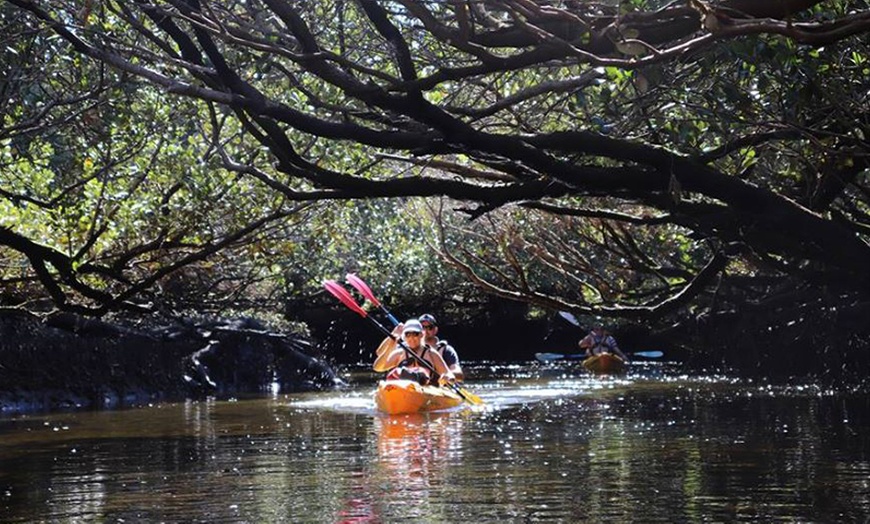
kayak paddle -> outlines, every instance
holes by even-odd
[[[394,336],[391,331],[361,308],[346,289],[340,284],[332,280],[327,280],[323,282],[324,288],[350,309],[361,316],[370,320],[382,333],[396,341],[399,346],[410,356],[414,358],[432,373],[437,373],[432,364],[427,361],[413,352],[401,338]],[[480,397],[455,384],[448,384],[458,395],[471,404],[476,405],[484,404],[484,402]]]
[[[585,353],[571,354],[551,353],[545,352],[535,354],[536,359],[542,362],[547,362],[559,360],[566,360],[585,359],[587,355]],[[627,352],[628,355],[636,356],[646,358],[659,358],[663,356],[663,351],[640,351],[638,352]]]
[[[369,286],[359,277],[352,273],[348,273],[346,276],[346,281],[362,294],[363,297],[376,307],[380,308],[395,327],[400,322],[390,313],[374,295]]]
[[[580,327],[581,325],[579,320],[574,315],[569,312],[563,311],[559,311],[558,314],[564,319],[575,326]]]
[[[565,354],[544,352],[542,353],[535,353],[535,358],[539,361],[543,362],[547,362],[559,360],[569,360],[582,359],[586,358],[585,353],[575,354]]]

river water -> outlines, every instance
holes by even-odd
[[[486,408],[425,415],[385,417],[373,411],[371,396],[375,377],[365,372],[348,373],[351,387],[343,391],[153,405],[121,410],[21,415],[0,417],[0,522],[275,522],[310,523],[448,522],[868,522],[870,511],[870,400],[866,386],[829,388],[807,381],[778,385],[711,372],[688,372],[675,365],[656,363],[634,364],[628,376],[595,378],[574,364],[536,365],[468,365],[469,389],[487,401]]]

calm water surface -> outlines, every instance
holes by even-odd
[[[347,391],[231,401],[208,401],[158,405],[119,411],[65,413],[0,417],[0,522],[357,522],[636,522],[868,522],[870,512],[870,396],[865,388],[827,389],[811,383],[772,385],[718,374],[686,373],[675,365],[637,364],[627,377],[598,379],[585,374],[575,365],[471,366],[469,388],[487,400],[487,408],[421,416],[380,416],[371,407],[372,376],[364,372],[349,375],[354,385]]]

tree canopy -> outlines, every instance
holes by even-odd
[[[52,85],[52,92],[15,93],[16,111],[6,111],[0,136],[5,157],[0,195],[23,221],[0,226],[0,244],[23,255],[57,303],[70,305],[71,294],[82,295],[99,309],[136,303],[137,294],[193,260],[203,259],[323,201],[408,197],[447,197],[450,202],[434,219],[441,227],[440,255],[485,290],[508,298],[579,313],[658,317],[691,304],[730,309],[746,302],[782,301],[794,289],[830,306],[867,310],[870,291],[868,116],[870,9],[867,2],[790,0],[652,1],[417,0],[292,2],[277,0],[213,2],[185,0],[147,2],[7,0],[3,19],[16,35],[7,41],[5,63],[45,78],[17,86]],[[141,241],[94,257],[95,245],[86,242],[69,249],[37,239],[23,219],[26,207],[56,205],[58,188],[105,192],[111,184],[119,203],[103,208],[119,215],[140,204],[165,217],[146,220]],[[27,176],[46,184],[15,185],[23,173],[19,158],[36,158],[31,141],[35,135],[46,165],[29,163]],[[156,185],[149,203],[117,196],[137,182]],[[223,231],[200,232],[210,213],[235,216]],[[154,167],[196,150],[184,174]],[[173,218],[173,206],[211,203]],[[212,180],[212,187],[190,187],[192,180]],[[150,255],[150,272],[133,277]],[[185,255],[158,259],[175,246]],[[67,228],[77,213],[62,209]],[[476,219],[470,225],[457,220],[457,212]],[[52,131],[66,125],[67,132],[52,140]]]

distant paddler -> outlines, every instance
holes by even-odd
[[[629,361],[628,357],[620,350],[614,337],[609,334],[605,329],[602,321],[596,320],[591,331],[584,338],[579,341],[579,348],[584,349],[587,357],[595,356],[604,353],[611,353],[617,355],[624,361]]]

